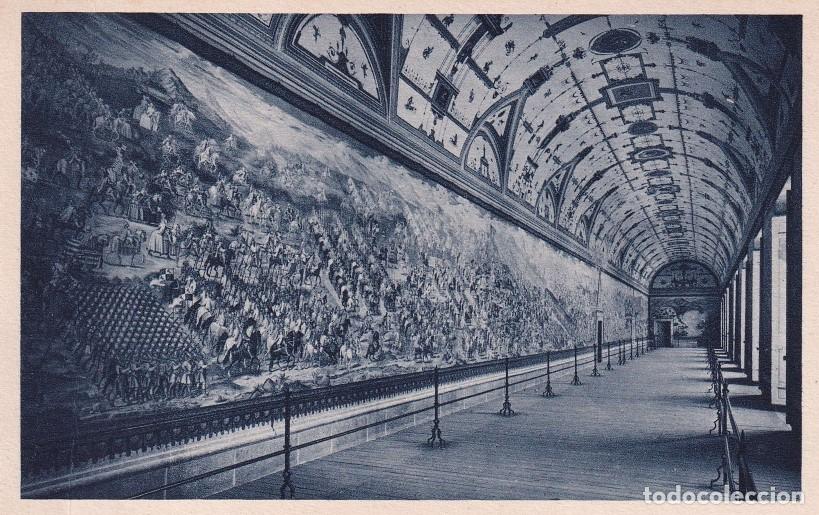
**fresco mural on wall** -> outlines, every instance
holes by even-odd
[[[712,272],[698,262],[682,261],[670,264],[658,271],[652,281],[650,289],[651,320],[672,320],[673,336],[678,343],[685,341],[705,346],[710,341],[719,337],[719,299],[716,293],[718,286],[716,279]]]
[[[71,413],[90,418],[132,411],[156,411],[227,402],[278,391],[285,380],[297,388],[324,386],[420,369],[536,352],[592,342],[599,276],[596,269],[499,220],[441,186],[432,183],[167,40],[126,19],[104,15],[26,15],[23,20],[22,265],[22,387],[24,417]],[[625,338],[630,332],[623,314],[638,311],[637,336],[645,332],[646,298],[604,274],[600,283],[599,306],[606,320],[606,339]]]
[[[673,266],[669,266],[659,271],[654,277],[652,281],[651,287],[653,291],[661,290],[676,291],[698,289],[714,289],[718,287],[715,276],[708,270],[700,264],[692,262],[680,262]]]
[[[718,319],[719,299],[710,297],[688,296],[678,296],[666,298],[651,297],[652,319],[673,319],[673,334],[674,338],[695,340],[702,345],[706,345],[710,338],[718,338]]]

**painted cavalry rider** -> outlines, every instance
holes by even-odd
[[[255,319],[250,318],[246,321],[242,336],[244,346],[251,358],[255,359],[258,355],[261,347],[261,333],[257,327]]]
[[[267,330],[266,343],[269,360],[269,364],[268,371],[272,371],[273,369],[274,362],[280,357],[283,343],[283,331],[277,325],[269,324]]]
[[[366,351],[365,358],[373,359],[378,355],[381,349],[381,346],[379,338],[379,333],[377,330],[373,330],[371,334],[371,340]]]
[[[327,355],[332,363],[337,363],[340,346],[338,344],[337,338],[330,332],[325,333],[319,339],[321,350],[323,352]]]

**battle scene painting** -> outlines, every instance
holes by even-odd
[[[41,430],[76,418],[87,420],[233,402],[279,392],[285,383],[295,390],[334,385],[389,375],[593,343],[596,308],[603,315],[607,339],[628,338],[632,319],[636,336],[645,335],[648,312],[645,295],[493,215],[185,49],[120,15],[24,15],[23,20],[22,179],[22,420],[38,420]],[[476,171],[489,170],[475,158]]]

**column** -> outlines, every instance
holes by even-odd
[[[728,356],[729,358],[734,355],[734,331],[735,327],[734,318],[734,281],[732,278],[728,286]]]
[[[737,349],[736,358],[738,367],[742,370],[745,370],[745,319],[748,318],[748,313],[745,308],[746,299],[745,292],[746,287],[745,270],[745,265],[748,257],[744,257],[740,263],[737,272],[737,303],[738,307],[737,324]]]
[[[784,405],[786,400],[786,303],[787,297],[786,244],[787,216],[776,214],[771,220],[772,255],[771,266],[772,289],[771,312],[771,369],[770,400],[773,405]]]
[[[720,296],[719,315],[719,336],[718,334],[719,346],[721,347],[723,341],[724,323],[723,311],[724,301],[724,296]]]
[[[761,314],[760,308],[761,304],[761,290],[760,286],[761,280],[761,234],[755,240],[752,255],[752,275],[754,279],[751,285],[752,290],[751,297],[752,306],[751,307],[751,365],[749,369],[751,373],[750,380],[756,384],[759,380],[760,344]]]
[[[743,268],[744,279],[743,296],[743,334],[742,369],[745,373],[746,378],[750,379],[752,367],[751,366],[751,358],[752,354],[751,347],[751,332],[750,327],[752,316],[752,307],[751,309],[752,298],[751,293],[753,280],[751,260],[752,262],[752,249],[747,254]]]
[[[787,215],[788,219],[787,234],[787,306],[786,339],[787,371],[786,400],[787,404],[786,420],[801,439],[802,401],[802,226],[801,165],[796,164],[791,178],[792,188],[787,195]]]
[[[738,367],[742,367],[743,332],[743,311],[744,307],[743,294],[743,273],[744,269],[741,261],[735,276],[735,335],[733,361]]]
[[[768,214],[763,221],[760,256],[760,326],[759,349],[759,387],[764,401],[770,401],[771,369],[771,327],[772,323],[771,312],[772,292],[771,282],[772,278],[771,269],[772,246],[771,241],[771,218]]]
[[[720,346],[723,350],[727,348],[727,316],[726,318],[727,310],[727,296],[726,291],[723,291],[721,299],[721,308],[720,315],[721,323]]]

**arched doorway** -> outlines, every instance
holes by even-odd
[[[649,290],[650,328],[655,347],[689,347],[706,346],[710,343],[718,343],[719,305],[718,283],[716,277],[708,267],[695,261],[678,261],[666,265],[659,270],[652,279]]]
[[[674,321],[677,313],[671,308],[660,308],[657,312],[653,313],[652,320],[653,325],[654,347],[674,347],[673,339]]]

